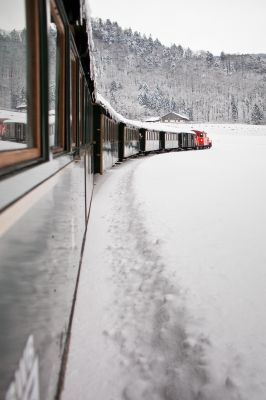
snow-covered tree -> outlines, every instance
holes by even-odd
[[[258,125],[256,124],[261,124],[263,119],[263,113],[259,106],[255,103],[252,110],[251,117],[251,121],[252,123]]]
[[[184,50],[182,46],[180,45],[178,45],[177,48],[177,54],[179,58],[182,58],[184,54]]]
[[[214,57],[212,53],[208,51],[207,50],[206,57],[207,65],[210,66],[212,66],[214,62]]]
[[[235,123],[238,119],[238,110],[235,100],[235,99],[233,95],[231,101],[231,107],[232,119]]]

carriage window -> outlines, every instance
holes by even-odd
[[[85,88],[84,77],[81,73],[80,75],[79,86],[79,127],[80,135],[79,140],[80,144],[84,144],[85,142],[84,132],[85,130]]]
[[[70,126],[72,142],[71,147],[75,147],[77,144],[77,85],[76,87],[77,79],[77,61],[73,51],[71,51],[70,66]]]
[[[1,7],[0,22],[0,47],[1,51],[0,64],[0,89],[1,93],[0,98],[0,151],[23,149],[34,147],[33,138],[27,126],[27,39],[26,24],[25,3],[20,0],[15,0],[11,2],[0,0]]]
[[[40,93],[41,95],[40,62],[40,56],[43,46],[43,40],[39,37],[40,25],[40,9],[39,4],[33,0],[15,0],[11,2],[0,0],[1,9],[0,20],[0,93],[0,164],[1,172],[5,173],[5,167],[26,162],[33,159],[37,161],[41,154],[41,138],[42,120]]]
[[[58,34],[56,25],[53,20],[53,17],[51,17],[51,21],[49,29],[49,38],[48,36],[49,43],[49,79],[49,139],[50,147],[54,148],[59,145],[58,131],[56,126],[58,121],[58,112],[57,108],[58,100],[58,80],[57,73],[58,57],[59,55],[57,49]]]
[[[49,140],[50,146],[53,152],[63,151],[64,145],[64,127],[65,121],[64,117],[65,107],[65,90],[64,86],[65,66],[64,54],[65,42],[64,26],[56,6],[54,0],[51,0],[51,18],[49,28],[48,44],[49,70]]]
[[[93,119],[92,116],[93,108],[91,103],[89,91],[86,85],[85,87],[85,131],[85,135],[84,133],[85,139],[85,143],[91,143],[92,141],[92,131],[93,133],[92,124]]]

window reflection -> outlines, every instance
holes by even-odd
[[[76,109],[77,105],[77,89],[76,85],[77,69],[77,65],[75,56],[73,52],[71,51],[70,72],[70,125],[72,141],[72,148],[74,148],[77,144],[77,131],[76,127],[77,121]]]
[[[33,139],[29,132],[27,124],[27,49],[27,40],[25,8],[25,2],[18,0],[13,0],[10,3],[5,0],[0,0],[1,9],[0,20],[0,151],[7,150],[14,150],[34,146]]]
[[[55,23],[51,21],[49,29],[49,129],[50,147],[53,148],[59,147],[60,143],[59,144],[58,129],[56,128],[58,125],[58,79],[57,75],[59,54],[58,47],[58,33],[57,28]]]

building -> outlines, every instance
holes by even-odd
[[[171,112],[161,117],[160,121],[163,122],[175,123],[178,122],[185,122],[189,121],[189,118],[187,116],[179,114],[175,112]]]

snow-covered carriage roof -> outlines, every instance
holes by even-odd
[[[5,110],[0,109],[0,121],[7,123],[10,122],[26,123],[27,115],[27,113],[17,111],[13,111]]]
[[[177,133],[184,132],[184,124],[175,124],[177,125],[160,122],[143,122],[138,120],[134,120],[128,119],[124,117],[114,109],[111,105],[101,94],[97,92],[96,95],[96,103],[100,105],[105,108],[108,113],[112,118],[118,122],[124,123],[126,125],[149,130],[154,131],[162,131],[172,133]],[[191,131],[188,127],[186,131]]]

